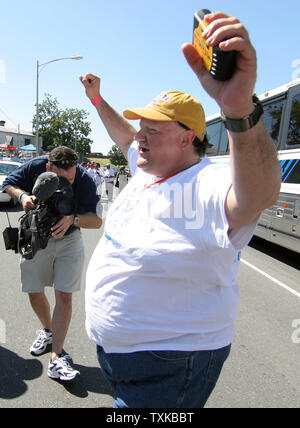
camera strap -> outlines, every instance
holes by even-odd
[[[9,212],[5,211],[7,218],[10,229],[11,227],[11,225],[8,213]]]

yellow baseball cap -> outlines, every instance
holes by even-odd
[[[123,114],[125,118],[130,120],[145,119],[161,121],[174,121],[179,122],[195,132],[196,136],[202,141],[204,139],[206,132],[205,114],[202,105],[195,98],[188,94],[180,91],[165,91],[167,92],[162,92],[149,104],[144,108],[140,108],[125,110]]]

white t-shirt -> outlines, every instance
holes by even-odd
[[[135,142],[129,150],[128,155],[133,177],[112,205],[107,215],[104,234],[94,252],[88,268],[86,280],[86,327],[90,339],[100,345],[109,353],[123,353],[147,350],[201,350],[218,349],[232,342],[239,292],[239,288],[235,278],[238,270],[240,251],[250,240],[255,227],[255,223],[233,231],[228,238],[228,224],[225,213],[225,199],[231,184],[230,168],[226,165],[212,164],[208,158],[160,184],[145,188],[159,179],[136,168],[137,151]]]
[[[92,177],[93,180],[94,178],[96,173],[96,169],[94,168],[88,168],[87,170],[88,174]]]
[[[114,172],[115,171],[111,168],[107,169],[105,169],[103,173],[104,181],[107,183],[113,183],[115,175]]]
[[[99,168],[95,170],[94,179],[94,181],[96,185],[97,186],[103,183],[104,180],[103,175],[103,169],[101,168]]]

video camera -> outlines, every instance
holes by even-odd
[[[20,254],[26,259],[32,259],[39,249],[45,249],[51,236],[51,228],[64,216],[73,214],[75,208],[72,185],[63,177],[58,177],[54,172],[45,172],[39,176],[33,188],[32,194],[36,196],[37,202],[36,208],[26,213],[19,219],[20,223],[19,228],[6,228],[3,233],[6,250],[11,249]]]

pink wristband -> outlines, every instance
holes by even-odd
[[[102,99],[101,95],[99,95],[92,100],[91,101],[94,106],[97,106],[102,100]]]

